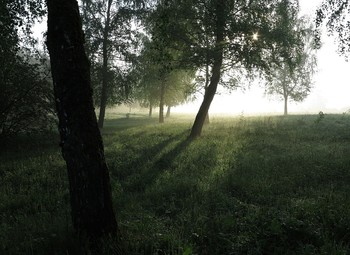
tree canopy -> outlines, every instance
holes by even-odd
[[[284,115],[288,115],[288,109],[287,105],[289,100],[297,102],[301,102],[308,96],[313,85],[313,76],[315,73],[317,64],[316,51],[313,46],[314,44],[314,29],[307,17],[298,18],[298,13],[289,12],[288,15],[293,16],[290,18],[293,22],[288,23],[296,35],[301,37],[299,45],[286,46],[279,49],[282,54],[275,58],[272,64],[273,69],[269,71],[266,80],[267,80],[266,89],[267,94],[280,96],[284,101]]]
[[[22,132],[29,133],[33,132],[44,131],[51,127],[55,118],[53,108],[52,91],[49,79],[49,70],[46,57],[32,54],[33,44],[23,46],[28,42],[34,42],[30,35],[31,31],[30,29],[36,19],[45,13],[41,2],[29,1],[0,1],[0,33],[2,36],[0,43],[0,133],[1,136]]]
[[[349,17],[350,9],[350,4],[348,0],[336,0],[328,1],[324,0],[321,5],[317,10],[316,23],[317,26],[320,30],[317,39],[317,43],[320,44],[321,27],[325,24],[328,34],[335,35],[335,39],[337,43],[338,47],[338,52],[343,55],[347,58],[350,51],[350,21]]]
[[[194,66],[198,68],[206,65],[210,65],[210,81],[206,90],[202,104],[192,128],[191,137],[199,137],[211,103],[224,72],[233,69],[243,68],[249,72],[261,71],[263,73],[269,71],[271,62],[279,55],[284,54],[286,59],[288,53],[275,50],[285,47],[298,46],[301,37],[293,33],[293,27],[289,25],[292,21],[287,14],[298,10],[298,1],[285,0],[281,1],[230,1],[220,0],[216,1],[206,0],[190,0],[172,1],[159,1],[159,7],[155,12],[157,17],[166,16],[165,23],[161,18],[157,25],[167,32],[161,34],[171,42],[171,47],[183,49],[184,54],[181,62],[185,65]]]

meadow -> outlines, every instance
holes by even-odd
[[[156,119],[132,114],[128,119],[124,115],[110,114],[103,131],[106,159],[110,169],[112,190],[118,221],[130,255],[195,255],[264,254],[350,254],[350,114],[305,115],[250,117],[244,116],[215,118],[204,128],[202,137],[193,141],[187,140],[193,119],[185,116],[173,116],[160,126]],[[0,254],[77,254],[77,242],[74,237],[70,220],[69,193],[65,165],[60,152],[58,135],[53,132],[38,136],[22,136],[3,141],[0,150]],[[106,242],[106,246],[113,250],[113,243]]]

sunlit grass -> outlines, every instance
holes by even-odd
[[[144,116],[109,116],[103,134],[106,156],[111,173],[113,195],[119,222],[131,254],[348,254],[350,250],[350,185],[350,115],[326,115],[320,121],[318,116],[296,116],[285,117],[213,117],[210,125],[204,127],[202,137],[191,142],[187,140],[193,119],[187,116],[171,117],[165,124],[157,125],[157,119]],[[67,254],[74,254],[75,243],[71,239],[68,192],[65,166],[54,136],[49,140],[41,138],[19,140],[0,154],[1,183],[0,190],[1,224],[0,233],[0,254]]]

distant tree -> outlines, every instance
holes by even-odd
[[[338,45],[338,52],[348,58],[348,54],[350,53],[350,27],[349,18],[350,8],[350,4],[348,0],[335,0],[329,1],[324,0],[320,6],[317,11],[316,22],[316,26],[320,29],[324,23],[329,34],[335,35],[335,39]],[[317,42],[320,47],[320,42],[321,30],[318,31]]]
[[[290,11],[287,15],[292,16],[288,19],[294,22],[287,22],[285,26],[293,26],[292,30],[298,35],[302,36],[301,42],[298,47],[294,45],[287,46],[280,48],[281,54],[276,58],[267,78],[266,90],[267,94],[281,96],[284,101],[284,115],[288,115],[288,100],[292,100],[296,102],[301,102],[308,96],[313,85],[313,76],[316,71],[317,63],[316,51],[313,46],[314,40],[313,33],[314,35],[314,30],[310,24],[306,17],[299,18],[297,12]]]
[[[170,117],[171,108],[175,106],[180,105],[190,100],[195,92],[195,85],[194,80],[195,76],[195,72],[191,70],[173,70],[167,78],[166,83],[165,99],[164,101],[167,108],[166,117]]]
[[[170,78],[171,74],[177,71],[186,69],[186,67],[182,66],[179,60],[183,54],[183,49],[180,44],[169,35],[169,29],[174,23],[172,9],[168,7],[171,1],[155,1],[157,4],[148,17],[146,21],[146,30],[149,36],[149,37],[145,42],[144,53],[146,61],[153,66],[153,69],[156,73],[155,77],[159,80],[159,122],[164,123],[164,110],[167,90],[169,85],[168,80]]]
[[[90,81],[90,65],[84,49],[84,38],[77,0],[48,0],[48,21],[47,44],[50,56],[56,106],[59,122],[59,129],[61,140],[62,153],[67,165],[70,192],[71,210],[73,225],[80,238],[86,238],[93,249],[98,249],[99,240],[105,236],[118,237],[118,227],[115,217],[112,202],[109,172],[105,161],[103,145],[92,101],[92,91]],[[116,254],[126,254],[119,247]],[[95,254],[102,254],[96,250]],[[84,251],[85,255],[89,251]]]
[[[142,52],[139,57],[138,69],[138,74],[139,78],[138,87],[134,92],[134,98],[140,102],[141,106],[148,107],[150,110],[149,115],[151,116],[153,107],[157,105],[159,108],[159,122],[164,123],[164,109],[166,105],[168,108],[167,115],[169,116],[171,107],[184,103],[190,97],[194,90],[193,87],[194,72],[191,70],[185,70],[177,66],[176,60],[178,51],[171,50],[162,48],[158,48],[157,42],[146,40]],[[162,56],[165,51],[167,56],[167,57]],[[165,64],[165,69],[163,64]]]
[[[92,63],[92,79],[95,90],[96,103],[98,103],[99,109],[99,116],[98,120],[99,126],[102,129],[104,121],[106,108],[108,104],[119,103],[123,102],[129,89],[127,88],[128,82],[127,77],[129,77],[128,73],[133,57],[133,48],[136,47],[137,36],[132,30],[131,25],[139,6],[140,0],[131,1],[101,0],[94,1],[90,0],[82,0],[82,6],[83,22],[85,29],[85,36],[87,43],[87,52]]]

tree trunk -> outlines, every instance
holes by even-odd
[[[284,115],[287,116],[288,114],[288,98],[286,95],[284,98]]]
[[[83,45],[84,39],[78,5],[76,0],[48,0],[48,25],[47,46],[49,50],[57,113],[59,120],[59,128],[63,158],[66,162],[68,175],[72,217],[73,225],[79,237],[84,237],[92,244],[99,240],[105,235],[118,237],[118,228],[112,204],[109,172],[105,161],[103,145],[94,110],[92,98],[92,91],[90,77],[90,66]]]
[[[210,61],[209,50],[208,50],[207,50],[206,54],[206,58],[205,75],[205,91],[206,91],[209,85],[210,81],[210,73],[209,69]],[[209,113],[209,111],[208,111],[205,118],[204,124],[210,124]],[[206,45],[207,49],[209,49],[209,44],[207,36],[206,38]]]
[[[110,23],[110,11],[112,3],[113,0],[108,0],[106,21],[103,33],[103,47],[102,45],[103,50],[102,54],[103,54],[102,78],[101,98],[100,103],[100,109],[99,113],[98,126],[101,128],[103,128],[105,116],[106,106],[107,105],[108,79],[108,39]]]
[[[153,108],[151,103],[149,106],[149,117],[152,117]]]
[[[169,118],[171,113],[171,106],[168,106],[167,109],[166,118]]]
[[[195,138],[201,135],[202,129],[211,103],[215,95],[220,78],[221,74],[221,68],[223,60],[223,48],[222,44],[224,40],[225,15],[225,7],[224,0],[217,0],[216,7],[216,47],[214,55],[214,61],[212,70],[212,74],[209,85],[205,91],[205,93],[203,101],[198,112],[190,134],[191,139]]]
[[[164,100],[165,94],[165,86],[164,82],[162,82],[160,92],[160,96],[159,113],[159,123],[164,123],[164,108],[165,98]]]
[[[209,113],[208,111],[205,118],[204,124],[210,124]]]

